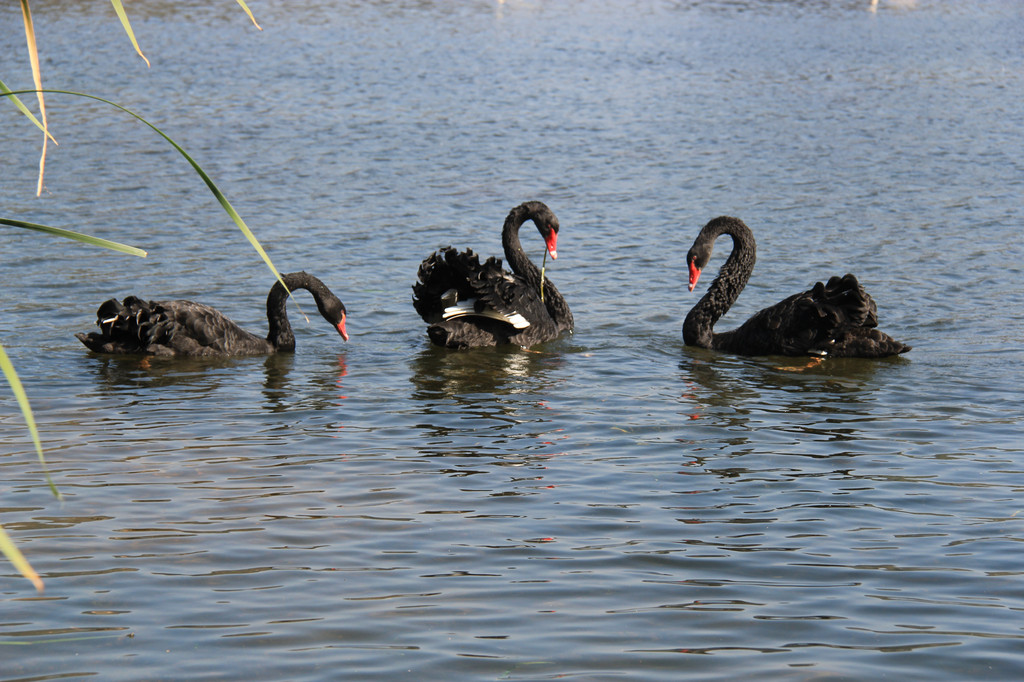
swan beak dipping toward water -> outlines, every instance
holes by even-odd
[[[312,293],[318,310],[345,341],[349,339],[346,328],[347,312],[343,303],[321,280],[305,272],[281,274],[266,297],[266,312],[269,331],[265,338],[244,330],[213,307],[187,300],[147,301],[131,295],[121,301],[111,299],[101,304],[97,312],[98,333],[80,333],[75,336],[89,349],[97,353],[175,356],[225,356],[262,355],[295,351],[295,338],[286,310],[288,296],[299,289]]]
[[[558,232],[552,231],[545,237],[546,249],[542,262],[541,273],[540,296],[541,301],[544,302],[544,286],[546,267],[546,258],[549,252],[553,259],[557,259],[557,240]]]
[[[547,251],[553,259],[557,259],[557,242],[558,232],[550,231],[545,239]]]
[[[689,292],[693,291],[698,281],[701,274],[701,269],[697,267],[694,260],[690,260],[688,264],[689,268]]]

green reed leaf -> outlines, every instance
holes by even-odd
[[[109,240],[65,229],[0,217],[0,223],[16,227],[38,231],[81,242],[144,258],[148,255],[146,251],[138,248]]]
[[[47,469],[43,452],[36,425],[28,399],[21,382],[4,348],[0,344],[0,366],[20,407],[36,449],[39,460],[52,493],[59,499],[63,498],[52,480]]]
[[[132,44],[141,58],[146,62],[147,66],[151,66],[149,61],[142,52],[139,46],[123,6],[121,0],[110,0],[122,25]]]
[[[253,14],[243,0],[237,0],[238,3],[247,14],[257,29],[262,31],[263,30],[260,26],[256,21]]]
[[[185,150],[164,132],[141,116],[121,105],[97,96],[79,92],[47,89],[43,91],[47,94],[57,94],[68,95],[90,99],[106,104],[126,113],[144,124],[155,132],[175,148],[193,168],[207,186],[221,206],[228,214],[274,275],[276,279],[284,285],[280,274],[258,240],[230,202],[204,170],[199,165]],[[13,91],[7,96],[31,93],[35,91]]]
[[[49,139],[45,100],[42,89],[41,73],[33,21],[28,0],[21,0],[21,4],[24,27],[32,74],[35,87],[44,134],[44,139],[40,158],[36,192],[37,196],[41,196],[44,184],[44,173]]]
[[[6,95],[21,112],[42,131],[46,134],[46,135],[55,145],[58,144],[55,138],[49,132],[46,128],[26,106],[21,101],[18,97],[14,95],[7,85],[0,79],[0,94]]]
[[[44,589],[43,582],[20,551],[14,544],[1,526],[0,529],[0,550],[23,576],[32,582],[38,592],[42,593]]]

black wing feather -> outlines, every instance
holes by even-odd
[[[268,341],[243,330],[221,313],[206,305],[184,300],[162,301],[147,301],[130,295],[121,302],[111,299],[101,304],[97,312],[97,323],[100,333],[75,334],[85,345],[95,352],[125,354],[135,353],[158,355],[220,355],[237,352],[240,345],[245,344],[263,352],[272,345]]]
[[[470,249],[460,252],[451,247],[446,247],[428,257],[419,267],[417,283],[413,285],[413,304],[420,316],[429,324],[428,333],[434,342],[451,347],[463,347],[509,343],[528,346],[556,336],[559,331],[538,294],[521,278],[505,270],[500,259],[493,256],[481,263],[478,255]],[[476,300],[475,309],[479,312],[489,308],[507,317],[518,314],[529,322],[529,326],[519,330],[511,324],[490,318],[471,316],[443,320],[444,309],[454,302],[445,295],[454,290],[458,301]]]
[[[821,354],[836,356],[879,357],[905,352],[911,348],[875,329],[878,323],[876,304],[851,273],[842,277],[832,276],[827,283],[817,282],[810,290],[792,296],[755,314],[736,330],[722,334],[723,349],[750,354],[784,354],[788,355]]]

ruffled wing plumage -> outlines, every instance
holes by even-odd
[[[447,246],[424,260],[418,271],[418,280],[413,286],[413,306],[428,325],[428,335],[437,344],[455,348],[496,345],[507,343],[529,346],[554,337],[559,332],[539,296],[523,279],[504,270],[501,259],[492,257],[481,263],[478,255],[469,249],[461,252]]]
[[[909,351],[910,347],[875,329],[878,323],[876,304],[851,273],[842,277],[832,276],[827,283],[817,282],[810,290],[792,296],[757,313],[737,329],[717,335],[716,348],[745,354],[824,355],[842,357],[882,357]]]
[[[253,354],[271,352],[274,347],[269,342],[242,329],[218,311],[208,306],[185,300],[161,301],[146,301],[131,295],[120,302],[112,298],[100,305],[97,314],[98,333],[79,333],[75,336],[94,352],[122,354],[177,355],[202,356],[206,355]]]

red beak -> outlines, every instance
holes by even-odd
[[[557,232],[551,231],[546,239],[546,243],[547,249],[553,259],[557,259]]]
[[[337,324],[336,328],[338,332],[344,341],[348,341],[349,337],[347,333],[345,325],[346,321],[345,315],[343,313],[341,321]]]
[[[693,291],[698,281],[701,274],[701,270],[691,261],[689,264],[689,291]]]

